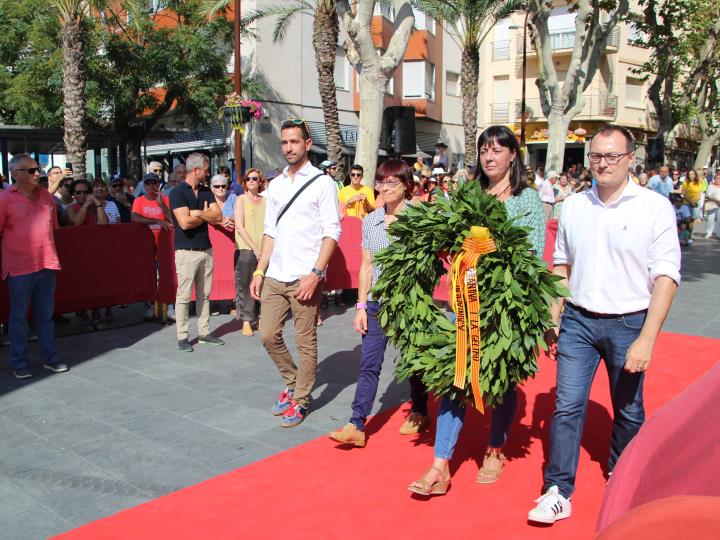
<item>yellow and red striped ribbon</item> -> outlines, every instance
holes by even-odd
[[[479,377],[480,373],[481,342],[479,309],[480,305],[479,291],[477,286],[476,265],[480,256],[496,251],[495,241],[490,237],[488,228],[473,226],[470,231],[470,235],[464,240],[461,251],[454,258],[451,269],[451,296],[452,307],[456,314],[456,360],[454,386],[461,389],[465,389],[467,365],[468,335],[470,340],[471,370],[471,382],[475,407],[482,412],[484,411]]]

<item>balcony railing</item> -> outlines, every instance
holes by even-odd
[[[490,105],[491,109],[491,123],[496,124],[508,123],[510,118],[510,103],[493,103]]]
[[[576,33],[575,29],[568,29],[551,32],[550,37],[551,46],[553,51],[572,49],[575,43]],[[619,44],[619,28],[616,26],[608,37],[606,47],[618,48]],[[522,33],[518,33],[516,40],[516,52],[521,55],[523,51],[523,38]],[[534,43],[528,36],[527,43],[527,54],[535,54]]]
[[[615,120],[617,115],[617,96],[613,95],[595,94],[584,96],[585,102],[583,109],[574,119],[592,119]],[[535,121],[546,118],[542,111],[540,99],[536,98],[534,99],[526,99],[526,121]],[[521,121],[521,113],[522,101],[517,99],[514,105],[514,117],[516,122]]]
[[[501,40],[499,41],[494,41],[492,44],[492,57],[493,61],[508,60],[510,57],[510,50],[511,40]]]

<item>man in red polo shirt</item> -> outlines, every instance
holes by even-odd
[[[68,365],[59,362],[54,337],[53,320],[56,272],[61,269],[54,242],[54,229],[58,227],[57,211],[51,194],[39,186],[40,168],[30,154],[19,154],[10,159],[9,169],[15,183],[0,195],[0,241],[2,253],[2,278],[7,281],[10,295],[10,309],[9,332],[11,352],[11,362],[14,374],[19,380],[33,377],[27,358],[28,327],[25,320],[31,304],[44,368],[56,373],[68,371]]]

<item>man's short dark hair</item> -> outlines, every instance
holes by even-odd
[[[307,141],[310,137],[309,129],[307,125],[305,120],[301,118],[296,118],[285,120],[281,125],[281,132],[284,130],[294,128],[299,128],[301,131],[302,137],[304,141]]]
[[[355,170],[359,171],[364,174],[364,169],[361,165],[357,164],[353,164],[350,169],[351,171]]]
[[[52,171],[57,169],[58,171],[62,171],[62,168],[58,166],[51,166],[47,171],[48,176]]]
[[[635,152],[635,142],[634,137],[630,131],[626,128],[618,125],[612,124],[607,124],[601,128],[598,132],[596,132],[595,136],[600,135],[608,136],[612,133],[618,132],[622,134],[626,139],[626,152]]]

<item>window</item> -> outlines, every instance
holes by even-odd
[[[435,100],[435,68],[434,64],[429,63],[425,62],[425,94],[429,100]]]
[[[403,63],[403,97],[407,99],[426,99],[435,100],[434,90],[435,86],[435,65],[424,61],[408,61]]]
[[[394,93],[394,78],[392,75],[387,82],[385,93],[389,95],[393,95]]]
[[[381,16],[392,22],[394,21],[394,15],[395,15],[393,6],[388,4],[376,3],[374,9],[373,16]]]
[[[458,73],[447,71],[446,74],[446,94],[450,96],[460,96],[460,77]]]
[[[644,94],[643,90],[644,86],[644,82],[640,79],[630,77],[626,77],[625,104],[627,107],[644,108]]]
[[[425,30],[432,34],[436,33],[435,32],[435,21],[430,16],[426,14],[418,8],[414,7],[412,8],[415,20],[414,28],[417,30]]]
[[[149,0],[149,13],[152,14],[157,12],[165,8],[164,4],[164,0]]]
[[[336,51],[336,57],[334,71],[334,77],[336,89],[341,90],[350,90],[350,74],[349,63],[347,60],[345,51],[339,46]]]
[[[628,30],[628,44],[641,47],[646,46],[647,41],[647,37],[645,33],[640,30],[637,24],[633,22],[629,22],[627,26]]]

